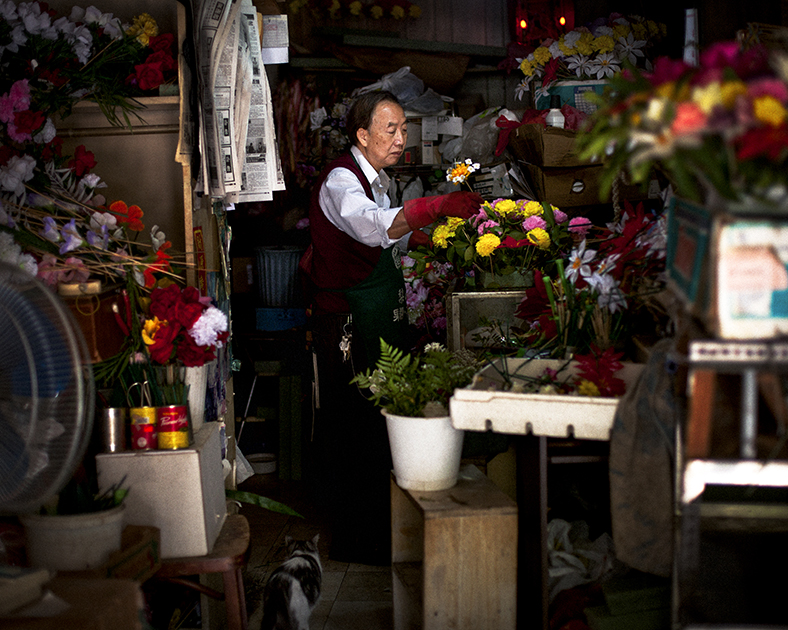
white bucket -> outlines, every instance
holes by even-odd
[[[464,432],[453,427],[450,416],[432,418],[416,417],[405,417],[384,413],[386,420],[395,478],[398,486],[405,489],[421,491],[433,491],[451,488],[456,484],[459,472]]]
[[[99,567],[107,561],[111,553],[120,550],[125,504],[100,512],[71,515],[21,515],[20,519],[25,531],[27,557],[30,565],[37,568],[45,568],[55,571],[78,571]]]

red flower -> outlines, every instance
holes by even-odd
[[[147,347],[151,357],[156,362],[162,364],[166,364],[173,358],[175,351],[175,341],[181,328],[176,322],[176,325],[165,320],[156,333],[153,344]]]
[[[152,51],[157,52],[163,51],[169,53],[171,56],[174,43],[174,35],[171,33],[164,33],[150,38],[148,46]]]
[[[622,369],[623,365],[620,360],[624,353],[616,353],[612,347],[602,351],[596,345],[592,344],[588,355],[577,355],[575,358],[578,363],[578,376],[595,384],[602,396],[621,396],[625,391],[626,385],[623,380],[614,376],[615,373]]]
[[[172,55],[167,51],[162,50],[149,55],[145,63],[148,64],[158,64],[163,74],[177,69],[177,65]]]
[[[46,162],[62,156],[62,150],[63,140],[59,136],[55,136],[50,143],[45,145],[42,151],[42,157]]]
[[[744,161],[762,156],[776,162],[782,159],[788,146],[788,126],[784,123],[777,127],[768,126],[751,129],[737,141],[737,159]]]
[[[683,74],[692,67],[680,60],[673,60],[667,57],[660,57],[655,61],[654,70],[650,78],[652,85],[657,86],[670,82],[676,81]]]
[[[510,236],[506,236],[501,242],[499,246],[503,248],[510,248],[515,249],[530,245],[534,245],[527,239],[515,239]]]
[[[141,219],[144,214],[142,210],[136,205],[128,206],[124,201],[115,201],[110,206],[110,211],[116,215],[119,223],[128,224],[130,229],[137,231],[142,231],[145,227]]]
[[[74,170],[76,175],[80,177],[90,172],[91,169],[96,166],[96,162],[94,154],[86,149],[84,145],[80,145],[76,148],[74,156],[68,163],[68,167]]]
[[[41,129],[47,119],[42,112],[38,111],[24,110],[26,111],[18,111],[14,113],[14,123],[19,133],[27,134],[31,135]]]
[[[164,79],[161,62],[151,63],[140,64],[135,66],[137,84],[141,90],[146,91],[158,88],[164,81]]]
[[[551,58],[545,65],[544,68],[543,85],[546,86],[556,79],[559,68],[559,59],[555,58]]]
[[[211,361],[215,358],[214,346],[198,346],[194,341],[192,337],[188,334],[184,334],[177,347],[176,354],[177,358],[187,367],[196,366],[200,366]]]
[[[168,241],[162,244],[156,254],[156,260],[145,267],[143,271],[143,275],[145,279],[145,285],[148,289],[155,284],[156,280],[154,273],[158,271],[169,270],[170,266],[169,260],[171,260],[171,256],[165,253],[165,250],[171,247],[171,243]]]

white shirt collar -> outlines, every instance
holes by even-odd
[[[351,152],[356,159],[362,171],[370,184],[374,184],[376,179],[379,179],[379,184],[384,190],[388,190],[389,178],[384,170],[377,172],[369,162],[357,146],[353,145],[351,148]]]

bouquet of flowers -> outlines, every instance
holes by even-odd
[[[663,24],[637,17],[613,13],[606,19],[600,19],[587,26],[580,27],[554,38],[546,39],[527,56],[516,60],[524,76],[516,91],[519,100],[526,91],[531,91],[534,81],[541,81],[540,93],[546,96],[549,85],[557,80],[582,80],[609,79],[619,72],[625,64],[650,68],[648,52],[650,48],[666,34],[666,28]]]
[[[527,200],[497,199],[491,202],[485,202],[477,214],[466,220],[450,216],[434,226],[429,247],[420,247],[409,255],[419,263],[418,272],[424,272],[427,263],[450,263],[455,273],[473,277],[476,285],[480,284],[477,274],[490,274],[496,278],[488,287],[501,286],[511,274],[527,275],[531,270],[551,270],[555,261],[566,255],[575,239],[581,238],[591,228],[591,222],[585,217],[572,218],[551,204]]]
[[[654,168],[667,177],[680,195],[701,202],[707,201],[710,194],[738,202],[755,202],[763,209],[788,203],[788,69],[785,56],[770,55],[764,47],[743,50],[734,42],[719,42],[702,53],[699,67],[691,67],[681,61],[659,58],[650,74],[633,69],[611,79],[610,90],[578,139],[581,156],[604,155],[602,187],[605,195],[621,170],[635,183],[647,182]]]
[[[559,358],[572,353],[585,353],[592,347],[605,351],[630,334],[639,311],[651,296],[664,288],[666,233],[664,216],[657,219],[646,215],[641,204],[634,208],[625,202],[625,210],[620,221],[603,229],[593,238],[583,239],[571,252],[566,262],[560,260],[552,277],[536,271],[534,287],[528,288],[516,314],[524,322],[517,336],[521,346]]]
[[[106,185],[92,171],[96,164],[93,154],[81,145],[72,156],[64,155],[54,122],[69,115],[75,103],[85,99],[97,102],[110,122],[120,124],[117,109],[128,124],[128,114],[137,114],[140,107],[131,96],[155,85],[154,77],[172,71],[172,36],[157,36],[155,21],[144,13],[126,34],[119,20],[92,7],[86,10],[75,7],[69,17],[58,17],[39,2],[5,3],[0,16],[0,139],[0,257],[53,285],[64,281],[85,282],[89,277],[123,281],[131,277],[139,286],[153,286],[156,272],[169,273],[171,255],[166,253],[170,245],[156,225],[152,227],[150,245],[136,242],[144,227],[141,208],[118,201],[108,205],[98,191]]]
[[[426,265],[423,273],[418,273],[416,260],[406,255],[402,258],[402,268],[404,276],[406,289],[406,300],[410,324],[418,330],[421,338],[417,346],[425,345],[426,341],[445,343],[446,339],[447,323],[444,297],[448,291],[452,276],[450,264],[430,263]]]

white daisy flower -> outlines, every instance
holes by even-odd
[[[622,37],[619,38],[615,49],[620,60],[627,59],[634,65],[638,64],[636,59],[644,57],[644,53],[641,49],[645,46],[646,42],[645,40],[635,40],[633,35],[630,31],[626,38]]]
[[[590,66],[591,74],[596,76],[597,79],[610,78],[620,71],[620,66],[618,60],[613,53],[601,53],[592,61]]]

